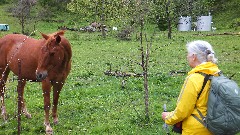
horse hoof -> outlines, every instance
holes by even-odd
[[[2,115],[4,121],[7,121],[7,114],[5,113],[0,114]]]
[[[6,114],[2,114],[3,120],[6,121],[7,121],[7,115]]]
[[[31,114],[27,113],[29,114],[25,114],[25,115],[28,119],[32,118]]]
[[[46,126],[46,135],[53,135],[53,130],[50,126]]]
[[[6,108],[4,107],[1,108],[2,112],[1,114],[2,116],[4,121],[8,120],[7,119],[7,117]]]
[[[59,122],[58,121],[54,121],[54,123],[56,126]]]
[[[54,124],[58,124],[59,120],[58,122],[58,118],[54,118],[53,122]]]
[[[51,131],[46,131],[46,135],[53,135],[53,132]]]
[[[53,135],[53,132],[51,131],[46,131],[46,135]]]

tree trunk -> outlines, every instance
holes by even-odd
[[[148,82],[148,67],[147,69],[148,63],[146,58],[146,60],[145,63],[146,61],[144,68],[143,67],[144,72],[143,70],[144,82],[145,96],[145,116],[146,120],[149,120],[149,97]]]
[[[141,26],[140,40],[141,42],[141,49],[140,47],[142,58],[142,62],[141,64],[143,71],[144,82],[143,86],[144,84],[145,96],[144,95],[145,103],[145,117],[148,123],[149,119],[149,100],[148,85],[148,67],[147,69],[148,63],[148,54],[149,50],[148,50],[149,48],[147,47],[146,55],[144,52],[143,41],[143,34],[144,22],[144,18],[142,17],[140,18]]]
[[[102,23],[101,28],[102,32],[102,35],[105,39],[106,35],[106,32],[104,27],[105,19],[105,13],[104,12],[105,8],[104,10],[105,0],[102,0],[102,15],[101,19]]]
[[[171,39],[171,23],[170,15],[169,11],[170,13],[169,8],[170,4],[170,0],[168,0],[168,2],[166,4],[166,12],[168,20],[168,39]]]

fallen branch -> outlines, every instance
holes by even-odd
[[[109,76],[124,77],[143,77],[143,75],[142,74],[138,74],[129,72],[126,72],[114,71],[115,72],[111,71],[108,70],[104,72],[104,74]]]
[[[187,71],[180,71],[182,70],[176,71],[173,70],[168,73],[171,75],[181,74],[182,75],[187,74]]]
[[[222,35],[240,35],[240,33],[236,33],[224,32],[225,33],[213,34],[207,34],[207,36]]]
[[[224,32],[225,33],[220,33],[206,34],[195,34],[193,35],[202,36],[210,36],[223,35],[240,35],[240,33],[236,33]]]

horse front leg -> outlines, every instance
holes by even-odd
[[[53,130],[50,125],[49,116],[49,111],[51,107],[50,98],[51,86],[51,82],[50,84],[49,80],[46,80],[42,81],[42,86],[44,101],[44,105],[45,117],[44,124],[46,127],[46,133],[47,135],[52,134],[53,134]]]
[[[63,86],[63,83],[53,83],[53,102],[52,115],[54,124],[58,124],[58,118],[57,109],[58,103],[60,92]]]

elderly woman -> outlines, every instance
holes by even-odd
[[[206,128],[195,118],[192,116],[194,115],[201,119],[197,110],[199,110],[205,117],[207,112],[207,107],[208,95],[210,87],[210,81],[207,82],[199,98],[198,96],[203,86],[204,77],[201,73],[217,76],[220,71],[216,64],[217,60],[215,57],[214,51],[209,43],[201,40],[197,40],[189,43],[186,45],[187,49],[187,60],[189,65],[192,69],[188,74],[183,85],[179,96],[177,101],[177,105],[174,111],[170,112],[162,112],[162,118],[166,124],[173,125],[177,123],[182,122],[182,135],[211,135],[211,132]]]

